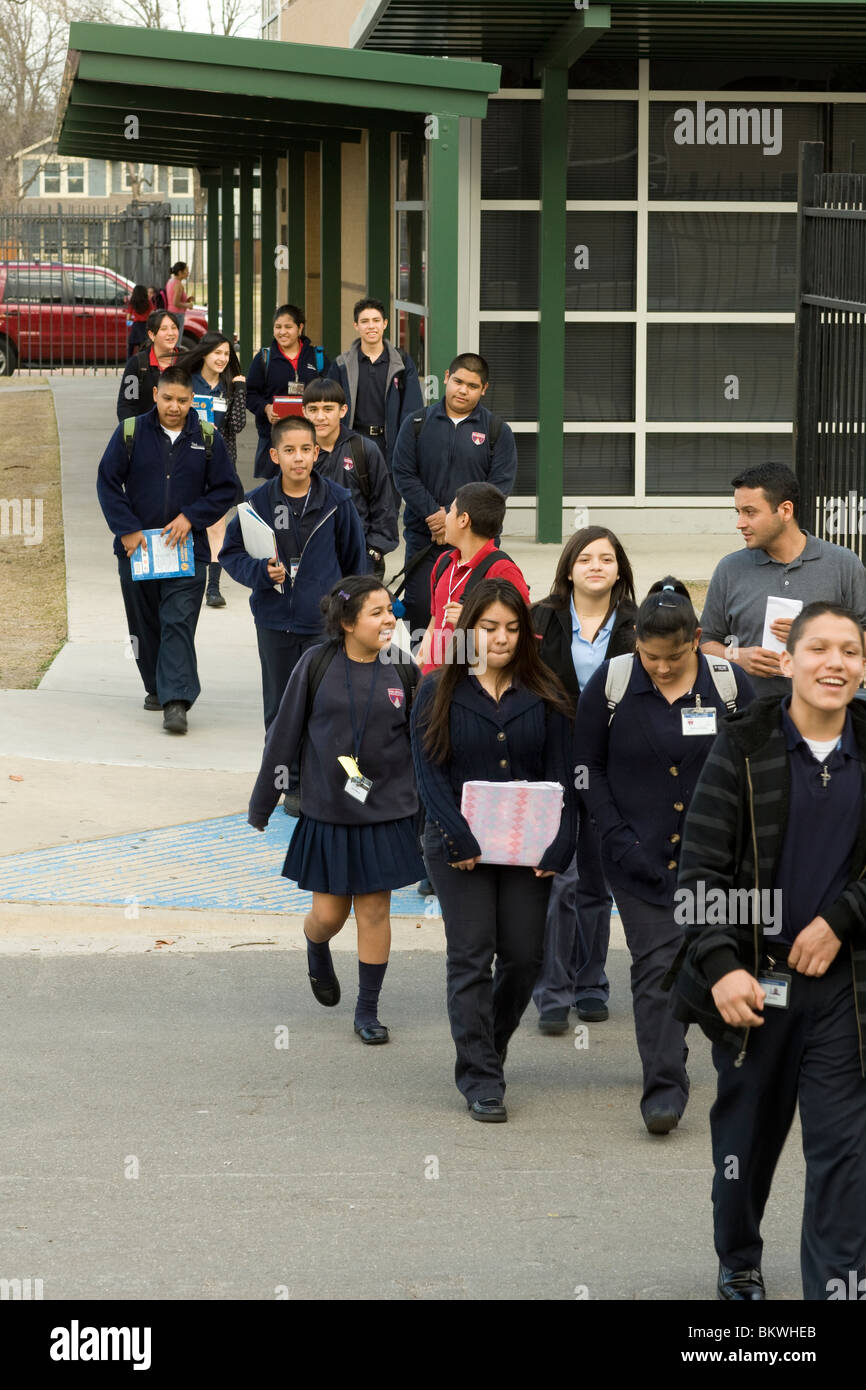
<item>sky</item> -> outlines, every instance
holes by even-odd
[[[207,8],[207,0],[181,0],[182,11],[185,17],[185,28],[190,31],[206,33],[210,31]],[[238,32],[240,36],[258,38],[260,33],[261,0],[245,0],[244,8],[252,11],[251,18]],[[176,0],[163,0],[163,7],[172,18],[176,13]],[[212,7],[215,17],[221,12],[221,0],[212,0]],[[130,18],[125,15],[122,22],[129,23]]]

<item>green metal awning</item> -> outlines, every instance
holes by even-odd
[[[592,46],[593,59],[654,58],[708,59],[729,56],[743,58],[861,61],[866,48],[866,2],[859,0],[703,0],[611,0],[611,29]],[[351,40],[356,46],[401,53],[477,57],[501,63],[533,57],[565,30],[576,14],[574,0],[424,0],[368,0],[352,29]]]
[[[76,22],[70,26],[69,50],[56,119],[55,137],[60,155],[143,160],[208,167],[227,159],[282,152],[294,141],[358,141],[361,129],[421,131],[425,114],[436,112],[483,118],[489,94],[499,87],[499,70],[495,65],[434,57],[402,56],[330,47]],[[127,137],[129,115],[137,117],[137,139]]]

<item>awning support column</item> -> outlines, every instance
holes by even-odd
[[[249,160],[243,160],[240,165],[239,230],[239,301],[241,360],[246,363],[251,360],[253,349],[254,315],[253,294],[253,264],[254,256],[253,233],[253,163]]]
[[[542,69],[541,128],[541,199],[539,249],[538,403],[537,486],[536,540],[561,543],[562,537],[564,376],[565,362],[566,221],[566,195],[567,185],[566,140],[568,113],[568,70],[564,65]]]
[[[231,340],[235,331],[235,263],[234,164],[229,163],[222,165],[221,178],[221,232],[222,292],[221,296],[222,314],[222,332]],[[242,366],[246,367],[246,363],[242,361]]]
[[[440,114],[427,117],[427,127],[432,137],[428,141],[428,206],[427,303],[430,307],[427,370],[438,379],[439,394],[444,390],[444,374],[457,350],[458,307],[459,119],[456,115]]]
[[[276,263],[278,238],[277,233],[277,161],[274,155],[262,155],[260,165],[261,226],[260,249],[261,258],[260,289],[259,346],[271,343],[273,314],[277,304],[277,272]]]
[[[296,143],[288,147],[287,165],[288,201],[288,250],[289,254],[288,301],[305,310],[306,292],[306,214],[305,181],[305,149]]]
[[[390,133],[383,130],[369,130],[367,154],[367,240],[366,254],[367,272],[367,294],[382,301],[386,306],[386,317],[390,317],[391,284],[390,279],[391,139]]]
[[[342,190],[341,169],[341,146],[339,141],[325,140],[321,146],[320,213],[321,319],[322,344],[328,357],[336,357],[341,349],[341,309],[342,287],[341,224]]]
[[[207,195],[207,234],[206,267],[208,322],[209,329],[217,330],[219,322],[220,292],[220,249],[219,245],[220,227],[219,192],[220,184],[219,175],[211,173],[206,175],[201,175],[201,184]]]

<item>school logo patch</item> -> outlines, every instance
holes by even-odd
[[[487,434],[479,432],[473,432],[471,437],[473,442],[476,446],[479,446],[485,442]]]
[[[388,697],[392,704],[397,709],[402,709],[405,699],[405,692],[402,688],[388,688]]]
[[[343,463],[344,470],[349,471],[354,470],[354,461],[351,455],[349,456],[344,456]]]

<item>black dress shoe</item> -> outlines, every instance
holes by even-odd
[[[553,1035],[565,1033],[569,1029],[568,1009],[563,1007],[548,1010],[540,1014],[538,1021],[539,1032],[545,1035]]]
[[[732,1271],[720,1263],[717,1287],[717,1296],[719,1300],[732,1301],[762,1301],[766,1299],[765,1287],[760,1269],[754,1268],[736,1271]]]
[[[226,600],[222,595],[218,587],[214,588],[208,588],[206,592],[206,606],[214,608],[221,608],[226,606]]]
[[[321,981],[312,975],[308,974],[313,994],[317,1001],[325,1007],[334,1007],[340,1002],[341,994],[339,982],[334,976],[330,981]]]
[[[507,1111],[503,1102],[497,1098],[489,1098],[473,1101],[466,1101],[471,1117],[475,1120],[491,1123],[502,1123],[507,1121]]]
[[[678,1125],[679,1116],[675,1112],[657,1109],[647,1111],[644,1117],[646,1128],[651,1134],[660,1135],[666,1135]]]
[[[376,1024],[354,1025],[354,1030],[364,1043],[371,1045],[389,1043],[389,1029],[384,1025]]]
[[[144,702],[144,709],[153,712],[162,711],[163,707],[156,693],[147,693]]]
[[[583,1021],[594,1022],[606,1021],[609,1017],[609,1011],[607,1005],[601,1000],[589,998],[575,1003],[575,1009],[578,1017]]]
[[[165,704],[163,726],[165,730],[174,734],[185,734],[187,730],[187,716],[185,703],[181,701],[170,701]]]

